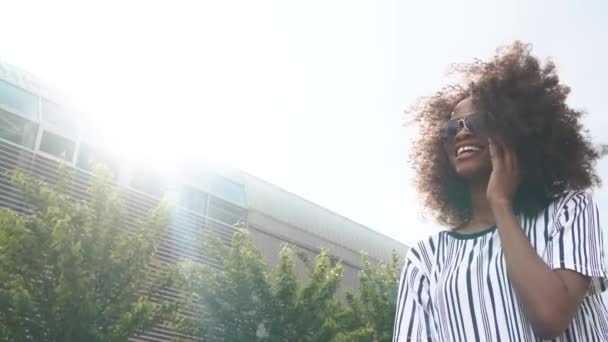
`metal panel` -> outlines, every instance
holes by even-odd
[[[269,216],[292,227],[296,227],[323,240],[356,252],[365,251],[374,259],[388,261],[390,257],[391,250],[395,250],[403,257],[407,249],[405,245],[384,235],[304,199],[259,179],[249,176],[246,181],[246,187],[250,217],[257,213]],[[275,234],[282,234],[279,230]],[[264,227],[269,229],[273,227]]]

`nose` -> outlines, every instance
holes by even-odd
[[[454,140],[457,141],[461,141],[472,136],[473,135],[465,125],[461,122],[460,121],[457,134],[454,136]]]

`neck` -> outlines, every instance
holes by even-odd
[[[471,220],[469,223],[469,228],[485,228],[495,224],[495,219],[489,202],[487,198],[487,189],[488,179],[483,179],[477,182],[472,182],[469,186],[471,210]]]

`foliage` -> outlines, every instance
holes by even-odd
[[[252,242],[248,238],[247,231],[239,231],[234,237],[230,248],[216,242],[209,247],[219,264],[220,269],[187,261],[183,267],[185,277],[194,297],[193,304],[187,311],[195,313],[185,320],[184,332],[207,341],[219,340],[228,342],[245,341],[329,341],[336,333],[336,321],[341,307],[335,297],[342,275],[342,265],[332,260],[328,253],[322,253],[317,256],[313,265],[309,265],[308,279],[302,286],[297,279],[295,252],[288,246],[282,247],[279,263],[273,273],[269,273],[267,264]]]
[[[374,341],[383,342],[392,340],[392,331],[393,327],[400,267],[398,254],[393,250],[390,263],[380,262],[379,268],[372,266],[366,254],[362,255],[362,263],[363,267],[359,274],[359,286],[356,293],[348,293],[346,297],[347,305],[341,318],[344,330],[335,341]]]
[[[207,341],[219,340],[228,342],[245,341],[391,341],[398,282],[399,259],[394,251],[390,263],[382,263],[376,268],[369,261],[367,256],[363,255],[359,287],[355,293],[347,293],[342,302],[337,294],[342,278],[343,266],[326,252],[321,252],[312,263],[300,258],[306,264],[307,272],[305,279],[298,278],[297,268],[297,254],[291,246],[285,244],[281,249],[278,263],[271,273],[265,261],[249,238],[245,230],[236,233],[230,247],[216,241],[207,247],[218,262],[218,268],[191,262],[185,263],[182,269],[193,296],[193,305],[187,310],[192,313],[185,321],[184,332]]]
[[[124,341],[128,338],[170,318],[176,310],[178,304],[150,300],[158,289],[173,285],[173,273],[155,260],[154,255],[168,218],[166,205],[162,205],[151,211],[144,220],[134,227],[126,225],[126,211],[108,172],[97,168],[91,180],[86,201],[77,201],[70,194],[71,175],[63,168],[57,184],[52,186],[39,179],[17,173],[13,175],[12,182],[21,192],[30,209],[25,215],[6,209],[0,209],[0,341]],[[156,276],[150,276],[150,269],[157,269]]]
[[[177,269],[161,265],[154,256],[168,220],[168,211],[164,204],[153,210],[136,226],[127,225],[127,213],[107,173],[97,170],[91,181],[86,201],[73,200],[70,174],[64,172],[54,186],[22,174],[14,174],[13,183],[21,192],[29,208],[25,214],[0,208],[0,341],[124,341],[161,323],[170,324],[186,335],[206,341],[262,341],[267,342],[290,341],[390,341],[395,307],[399,266],[397,254],[393,253],[391,261],[375,267],[363,254],[358,288],[353,292],[338,294],[344,267],[324,250],[310,261],[290,245],[282,245],[277,265],[272,271],[244,229],[236,233],[230,245],[208,237],[204,247],[213,263],[204,265],[193,261],[182,262]],[[158,299],[158,291],[168,288],[181,288],[183,296],[178,301],[169,303]]]
[[[343,267],[340,262],[335,262],[325,251],[316,256],[314,264],[308,266],[308,273],[307,280],[301,287],[297,280],[295,254],[292,248],[284,245],[280,253],[280,261],[274,272],[272,287],[272,311],[266,322],[267,335],[265,340],[272,341],[330,341],[337,333],[337,321],[341,308],[336,296],[342,277]]]
[[[258,329],[268,314],[268,305],[270,298],[269,282],[266,263],[255,247],[246,237],[245,233],[241,232],[234,235],[231,248],[216,240],[206,246],[210,251],[210,255],[216,259],[223,271],[221,271],[209,265],[204,265],[190,261],[183,264],[182,269],[187,287],[192,294],[191,305],[186,311],[191,313],[189,317],[185,317],[181,329],[189,335],[202,338],[206,341],[256,341]]]

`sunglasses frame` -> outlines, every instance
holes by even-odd
[[[440,136],[443,142],[452,141],[458,133],[459,133],[461,129],[465,129],[473,134],[478,134],[480,129],[479,127],[474,127],[477,125],[472,125],[471,121],[467,126],[467,119],[477,117],[481,117],[482,113],[478,112],[472,112],[467,114],[461,118],[457,119],[451,119],[443,123],[440,129]],[[452,122],[456,122],[457,126],[455,132],[456,133],[448,133],[449,128],[448,126]],[[468,126],[473,126],[472,129]]]

